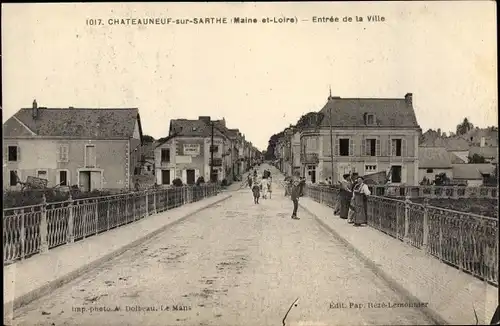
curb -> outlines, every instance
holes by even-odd
[[[392,289],[397,293],[410,300],[416,302],[420,302],[420,299],[413,295],[404,287],[381,268],[337,232],[323,221],[319,217],[304,206],[299,203],[299,206],[305,211],[312,215],[318,223],[323,228],[331,234],[339,241],[355,254],[367,267],[379,277]],[[437,312],[431,308],[426,307],[421,309],[425,316],[437,325],[449,325],[449,323]]]
[[[153,231],[129,244],[125,245],[118,249],[79,268],[78,269],[56,279],[43,286],[28,293],[14,300],[4,304],[4,311],[8,311],[7,307],[13,307],[12,311],[13,311],[23,306],[48,294],[54,290],[66,284],[102,264],[145,242],[155,236],[163,232],[167,229],[204,210],[222,202],[232,197],[232,194],[227,194],[225,198],[222,198],[208,205],[198,209]]]

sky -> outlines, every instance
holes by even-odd
[[[496,3],[487,1],[455,2],[247,3],[212,3],[2,4],[2,110],[4,122],[22,107],[29,107],[35,98],[41,107],[138,107],[144,133],[158,138],[168,135],[169,120],[178,118],[195,119],[202,115],[226,119],[228,128],[237,128],[260,150],[266,149],[270,136],[297,122],[303,114],[321,109],[326,103],[330,87],[334,96],[357,98],[403,98],[406,93],[412,93],[417,119],[423,130],[440,128],[444,131],[455,131],[456,125],[466,117],[478,127],[498,125],[496,18]],[[188,19],[211,17],[228,19],[226,24],[110,25],[108,20],[119,18],[163,18]],[[230,24],[233,17],[257,18],[259,22],[254,24]],[[266,18],[296,18],[296,23],[261,23]],[[338,17],[339,22],[313,23],[314,17]],[[368,22],[367,16],[384,17],[384,21]],[[101,20],[102,25],[87,25],[86,19]],[[352,17],[353,22],[344,22],[344,17]],[[363,22],[356,22],[356,16],[364,18]]]

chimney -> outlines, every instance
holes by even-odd
[[[33,119],[37,119],[39,115],[39,111],[36,99],[33,101],[32,108],[32,115]]]
[[[483,137],[485,136],[481,137],[480,143],[480,147],[485,147],[485,137]]]
[[[405,101],[408,106],[412,106],[413,102],[413,94],[411,93],[407,93],[405,96]]]
[[[209,116],[199,116],[199,120],[202,121],[207,122],[205,123],[210,123],[211,121],[211,117]]]

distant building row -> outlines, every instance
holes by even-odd
[[[237,129],[231,129],[227,128],[225,119],[219,120],[213,120],[208,116],[200,116],[198,120],[178,119],[170,121],[169,136],[155,146],[154,155],[156,178],[158,184],[170,184],[174,178],[181,178],[185,184],[194,184],[201,175],[207,181],[214,179],[220,181],[225,179],[230,183],[261,160],[261,154],[250,142],[246,141],[245,136]],[[211,173],[212,166],[214,174],[212,178]]]
[[[31,108],[23,108],[3,124],[3,171],[4,189],[19,189],[29,176],[48,180],[48,187],[76,185],[84,191],[99,189],[117,189],[124,190],[133,189],[135,181],[142,174],[148,174],[147,146],[143,144],[143,135],[140,116],[137,108],[117,109],[52,108],[40,107],[35,100]],[[151,171],[156,169],[156,181],[160,184],[170,184],[174,178],[179,177],[186,183],[192,183],[202,174],[207,182],[209,178],[209,141],[211,137],[210,119],[201,119],[194,122],[187,120],[172,120],[169,137],[154,149],[154,163],[148,166]],[[219,180],[240,174],[257,160],[260,154],[244,137],[237,129],[226,129],[224,120],[215,122],[214,147],[214,162]]]
[[[287,174],[297,172],[306,177],[307,181],[313,183],[322,182],[331,177],[334,183],[340,180],[343,174],[354,172],[364,176],[385,171],[390,177],[389,183],[395,184],[418,185],[424,177],[435,179],[435,175],[440,172],[438,164],[434,167],[432,161],[440,158],[437,154],[419,146],[419,138],[422,130],[418,124],[413,106],[413,95],[409,93],[403,98],[344,98],[329,96],[326,104],[320,111],[307,114],[294,126],[290,126],[280,133],[274,149],[278,167]],[[491,154],[491,162],[481,166],[469,167],[460,166],[454,169],[458,178],[462,178],[462,182],[474,184],[482,183],[483,177],[490,175],[493,171],[496,160]],[[447,156],[450,163],[446,166],[448,177],[452,177],[451,156]],[[466,159],[471,152],[459,152],[455,155]],[[483,145],[478,151],[488,153]]]

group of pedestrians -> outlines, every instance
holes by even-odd
[[[368,197],[371,193],[368,187],[364,182],[364,178],[357,175],[344,174],[343,178],[340,182],[340,191],[338,205],[335,212],[340,214],[340,218],[348,220],[348,223],[358,226],[362,224],[367,224],[367,205]]]
[[[249,186],[252,190],[253,198],[255,204],[259,204],[259,200],[261,196],[261,190],[262,192],[262,198],[267,200],[267,198],[271,199],[272,195],[272,178],[269,170],[265,170],[263,173],[262,178],[259,178],[257,170],[253,170],[253,176],[251,172],[248,176],[247,181]]]

